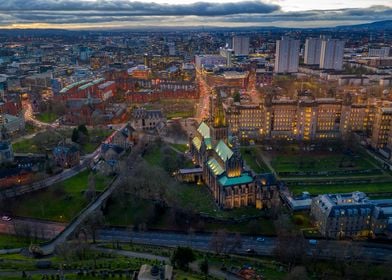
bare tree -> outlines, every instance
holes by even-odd
[[[289,215],[280,215],[276,221],[277,235],[277,245],[274,250],[275,255],[279,260],[288,265],[289,271],[297,264],[301,262],[303,257],[305,253],[305,241],[301,232],[297,231],[293,226],[288,216]]]
[[[90,234],[93,240],[93,243],[96,243],[96,236],[97,230],[101,228],[104,224],[105,221],[104,216],[101,210],[97,210],[93,212],[89,215],[89,216],[84,223],[84,227],[83,227],[86,231],[86,232]]]
[[[227,232],[224,230],[218,230],[218,231],[213,233],[212,238],[210,242],[210,248],[215,251],[216,255],[217,254],[225,253],[226,249],[227,241]]]
[[[90,173],[88,177],[87,189],[86,190],[84,195],[86,199],[90,202],[95,199],[96,195],[96,182],[95,177],[93,173]]]

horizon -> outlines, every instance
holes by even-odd
[[[81,1],[73,0],[63,0],[57,1],[49,0],[33,1],[9,0],[0,3],[0,29],[53,29],[76,30],[118,30],[156,28],[163,28],[172,29],[178,27],[186,29],[193,28],[249,28],[262,27],[299,28],[327,28],[339,26],[363,24],[379,21],[392,20],[392,6],[387,0],[365,1],[345,1],[344,3],[332,2],[324,0],[318,1],[316,5],[308,1],[278,0],[253,1],[233,0],[196,1],[186,0],[179,4],[172,0],[139,1],[117,0],[85,0]]]

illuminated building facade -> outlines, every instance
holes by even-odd
[[[213,111],[213,116],[209,123],[202,122],[199,126],[194,137],[190,137],[190,153],[192,154],[194,162],[202,168],[202,178],[208,187],[216,203],[223,208],[234,208],[252,206],[259,208],[267,207],[265,201],[266,195],[272,190],[266,187],[263,178],[254,177],[251,173],[244,170],[243,165],[243,160],[239,148],[239,143],[238,138],[229,136],[229,128],[220,98],[217,98]],[[267,196],[272,198],[272,195]]]
[[[321,234],[328,238],[340,239],[343,238],[373,237],[376,235],[386,233],[392,222],[391,218],[392,214],[390,210],[392,203],[391,199],[370,200],[365,193],[359,192],[342,194],[328,194],[320,195],[312,199],[311,208],[311,215],[315,222],[315,224]]]
[[[384,148],[388,146],[391,147],[392,139],[391,141],[392,133],[392,107],[379,107],[376,112],[374,122],[374,128],[372,132],[371,143],[374,148]]]
[[[230,98],[224,105],[226,119],[231,132],[242,140],[266,140],[264,139],[307,141],[323,140],[346,139],[354,132],[360,132],[369,137],[373,148],[392,148],[392,103],[384,102],[378,102],[374,100],[360,101],[354,101],[349,98],[344,100],[332,98],[315,98],[311,96],[300,96],[296,99],[283,97],[276,100],[267,95],[261,104],[239,103],[233,102]]]

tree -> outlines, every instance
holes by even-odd
[[[93,243],[96,243],[96,234],[97,230],[101,228],[104,224],[105,218],[104,220],[104,216],[101,210],[96,210],[89,215],[84,224],[84,227],[86,231],[90,234],[91,234],[93,241]]]
[[[241,93],[237,92],[233,95],[234,102],[240,102],[240,94]]]
[[[288,264],[289,270],[293,267],[298,263],[300,263],[305,254],[305,242],[302,233],[295,229],[295,228],[292,224],[288,215],[280,215],[276,221],[277,237],[277,245],[274,250],[276,257],[282,262]]]
[[[79,132],[77,128],[74,128],[72,132],[72,134],[71,138],[72,142],[77,143],[79,142]]]
[[[177,247],[173,254],[171,258],[172,265],[181,269],[186,270],[188,269],[189,265],[189,263],[193,262],[196,258],[194,253],[192,249],[188,247]]]
[[[308,274],[307,276],[306,268],[302,266],[295,266],[291,271],[285,278],[285,280],[304,280],[308,279]]]
[[[90,173],[88,177],[87,189],[86,190],[84,195],[86,199],[90,202],[96,197],[96,182],[95,177],[93,173]]]
[[[87,127],[84,125],[79,125],[78,127],[78,131],[82,133],[87,136],[89,135]]]
[[[204,274],[206,279],[208,278],[209,266],[207,257],[205,256],[203,260],[199,263],[199,267],[200,271]]]
[[[211,249],[215,251],[216,254],[220,254],[225,252],[226,247],[227,243],[227,234],[225,230],[220,230],[218,231],[213,233],[213,235],[210,244]]]

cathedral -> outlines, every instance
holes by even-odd
[[[250,206],[261,208],[266,207],[264,201],[269,199],[269,195],[265,191],[265,181],[256,179],[258,177],[252,175],[250,171],[245,171],[243,165],[244,165],[240,150],[238,138],[230,136],[221,101],[218,94],[215,100],[212,100],[211,107],[210,120],[205,122],[201,122],[194,136],[191,136],[189,145],[191,154],[194,162],[202,168],[202,178],[204,182],[208,187],[216,202],[219,206],[226,209]]]

